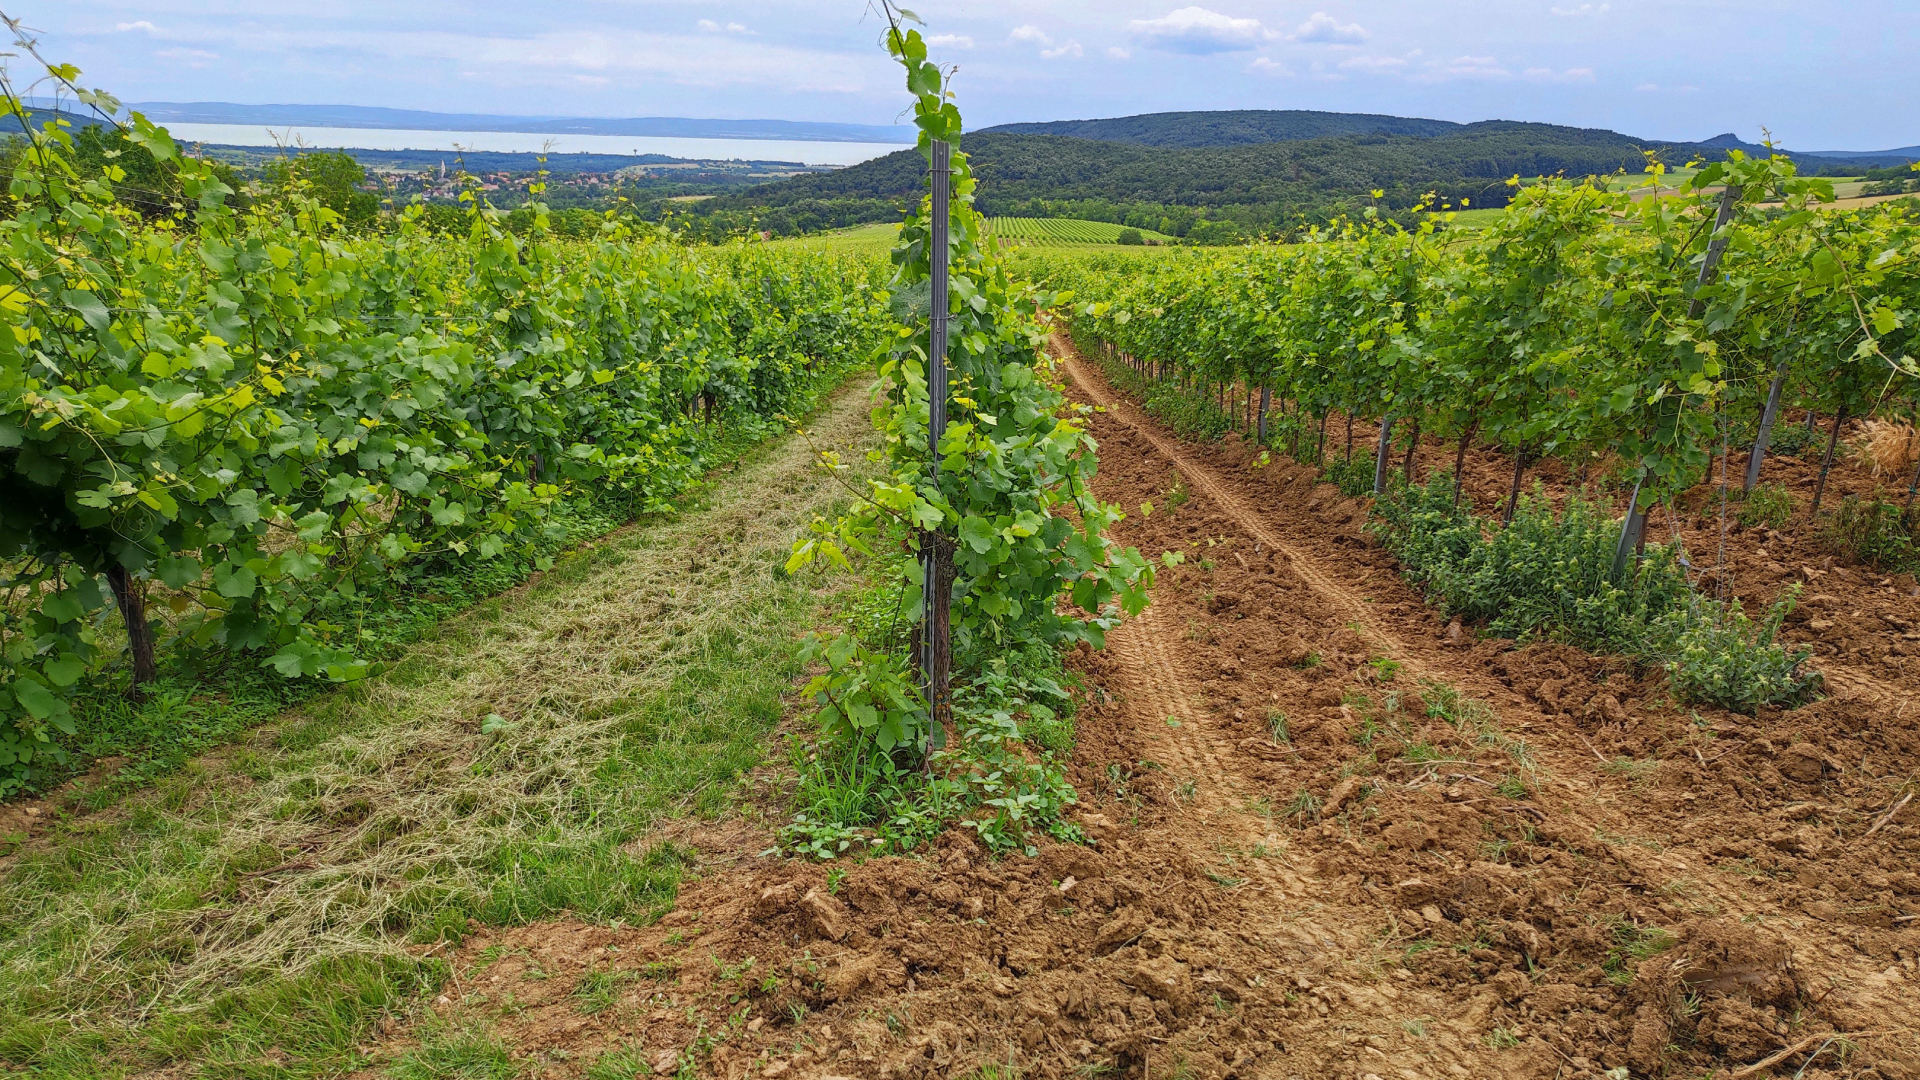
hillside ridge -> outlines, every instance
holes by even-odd
[[[979,208],[992,215],[1076,218],[1120,223],[1182,236],[1200,220],[1230,221],[1236,234],[1289,231],[1376,206],[1390,213],[1406,213],[1432,195],[1453,206],[1496,207],[1506,204],[1511,177],[1633,175],[1645,170],[1649,152],[1671,168],[1699,158],[1723,160],[1733,147],[1645,140],[1606,130],[1511,121],[1464,123],[1444,137],[1364,133],[1224,146],[1178,147],[990,129],[965,136],[962,143],[985,190]],[[925,162],[917,151],[903,150],[849,167],[740,189],[700,205],[699,216],[739,214],[743,225],[785,234],[898,218],[899,211],[925,189]],[[1857,171],[1874,158],[1826,159],[1795,155],[1803,172]]]
[[[1052,135],[1153,146],[1194,148],[1253,144],[1355,134],[1434,136],[1458,131],[1463,125],[1456,122],[1380,114],[1346,113],[1309,110],[1210,110],[1148,113],[1116,118],[1012,123],[983,128],[980,133]]]

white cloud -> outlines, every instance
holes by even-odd
[[[975,47],[975,42],[973,38],[967,35],[951,34],[938,34],[925,39],[927,44],[933,46],[941,46],[962,49],[971,49]]]
[[[297,56],[303,51],[324,49],[349,52],[370,67],[386,63],[438,63],[495,87],[578,86],[578,75],[610,77],[615,87],[677,87],[701,95],[738,87],[757,93],[775,89],[782,93],[867,94],[875,91],[863,69],[843,63],[842,54],[767,43],[763,35],[743,37],[723,49],[711,47],[712,40],[688,34],[625,32],[599,28],[510,36],[431,31],[261,29],[255,25],[210,27],[200,35],[202,43],[219,42],[229,59],[239,54]],[[894,83],[888,75],[885,90],[892,92]]]
[[[1404,69],[1409,65],[1406,60],[1394,57],[1354,56],[1343,61],[1337,66],[1341,69],[1371,74],[1394,74]]]
[[[209,67],[212,62],[220,59],[218,54],[204,50],[190,48],[177,47],[154,51],[153,55],[159,58],[182,64],[192,69],[203,69]]]
[[[1267,56],[1259,56],[1249,66],[1248,70],[1277,77],[1291,77],[1294,73],[1282,63],[1278,62]]]
[[[1368,31],[1356,23],[1342,24],[1323,11],[1316,11],[1289,36],[1291,40],[1309,43],[1348,45],[1363,43],[1370,36]]]
[[[1634,86],[1635,91],[1645,93],[1678,93],[1682,94],[1696,92],[1698,87],[1691,84],[1683,84],[1675,86],[1663,86],[1656,83],[1648,82]]]
[[[713,20],[703,19],[698,21],[697,26],[702,32],[715,33],[723,32],[741,34],[751,33],[748,27],[738,22],[730,21],[723,25]]]
[[[1202,55],[1251,49],[1261,42],[1278,36],[1262,26],[1259,20],[1250,18],[1235,18],[1197,6],[1189,6],[1171,12],[1162,18],[1130,21],[1128,31],[1149,47],[1171,52]]]
[[[144,20],[118,23],[115,28],[118,32],[142,31],[149,34],[158,34],[159,30],[152,21]]]
[[[1522,77],[1528,80],[1563,83],[1590,83],[1595,81],[1595,75],[1592,68],[1574,68],[1558,71],[1548,68],[1533,67],[1522,72]]]
[[[1015,28],[1009,35],[1009,40],[1034,44],[1041,46],[1040,57],[1044,59],[1077,58],[1083,56],[1084,50],[1077,40],[1070,39],[1054,47],[1054,40],[1049,34],[1037,27],[1029,24]]]
[[[1106,52],[1109,57],[1119,60],[1127,60],[1131,58],[1131,51],[1125,48],[1116,46],[1107,48]]]
[[[1571,8],[1553,7],[1549,9],[1553,15],[1563,17],[1579,17],[1604,15],[1610,10],[1610,3],[1601,3],[1597,5],[1590,3],[1583,3],[1577,7]]]
[[[1494,57],[1460,56],[1449,62],[1430,64],[1423,76],[1432,81],[1445,81],[1465,79],[1498,80],[1512,77],[1512,73],[1499,65]]]

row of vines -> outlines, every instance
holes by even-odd
[[[851,552],[869,558],[876,590],[844,632],[814,645],[824,670],[807,688],[819,704],[827,745],[802,763],[801,807],[788,835],[793,848],[822,857],[911,848],[956,819],[997,850],[1030,845],[1035,834],[1078,837],[1062,810],[1075,797],[1064,775],[1072,706],[1059,651],[1078,644],[1102,645],[1106,628],[1144,608],[1154,571],[1138,551],[1113,544],[1104,533],[1120,512],[1090,492],[1097,450],[1079,408],[1066,399],[1045,350],[1045,312],[1066,298],[1011,276],[974,204],[977,183],[961,145],[962,119],[919,31],[901,28],[891,7],[887,49],[905,71],[923,156],[932,165],[935,140],[952,145],[948,244],[947,386],[929,387],[934,228],[931,197],[923,199],[899,229],[890,294],[896,334],[879,365],[881,400],[874,413],[882,471],[846,516],[820,522],[793,548],[789,571],[821,560],[846,563]],[[932,709],[916,656],[932,589],[946,590],[951,599],[952,714]],[[947,396],[947,422],[937,448],[929,446],[931,396]]]
[[[211,164],[183,154],[165,132],[135,115],[125,134],[178,184],[171,205],[129,205],[116,194],[127,174],[115,161],[91,173],[78,163],[70,131],[50,123],[36,130],[10,87],[0,110],[21,129],[0,235],[0,517],[0,795],[45,775],[84,716],[73,707],[91,687],[152,681],[157,665],[192,657],[265,664],[287,677],[353,681],[374,670],[358,624],[373,596],[423,567],[455,568],[508,558],[544,564],[569,500],[617,498],[630,511],[656,507],[695,477],[717,432],[774,428],[886,339],[885,267],[879,261],[751,246],[693,249],[639,234],[610,216],[596,238],[566,241],[552,234],[536,201],[532,228],[515,231],[471,193],[464,235],[426,228],[415,206],[382,234],[348,233],[338,214],[296,188],[282,198],[240,200]]]
[[[1894,203],[1851,212],[1834,210],[1829,182],[1797,176],[1789,161],[1734,155],[1689,177],[1670,198],[1564,182],[1525,187],[1488,227],[1468,232],[1437,211],[1411,230],[1368,216],[1315,233],[1304,242],[1138,260],[1088,258],[1054,265],[1053,281],[1080,296],[1070,327],[1079,342],[1150,393],[1166,387],[1192,404],[1260,394],[1256,426],[1305,459],[1320,459],[1330,417],[1357,418],[1378,426],[1378,446],[1350,466],[1349,488],[1391,496],[1389,454],[1396,434],[1410,446],[1423,434],[1456,440],[1451,490],[1406,492],[1388,500],[1390,543],[1398,543],[1414,575],[1459,608],[1471,577],[1521,579],[1514,566],[1494,566],[1483,528],[1459,521],[1459,462],[1471,444],[1492,444],[1515,459],[1511,519],[1527,465],[1555,455],[1589,478],[1613,473],[1639,512],[1609,526],[1585,504],[1553,527],[1565,533],[1577,518],[1588,556],[1563,551],[1562,580],[1599,567],[1577,591],[1542,580],[1535,601],[1582,612],[1648,603],[1672,615],[1647,651],[1680,676],[1691,672],[1681,658],[1714,655],[1693,696],[1741,708],[1803,700],[1818,683],[1772,636],[1784,611],[1753,625],[1734,607],[1703,604],[1670,587],[1685,559],[1678,549],[1645,557],[1644,510],[1706,479],[1712,462],[1741,430],[1753,467],[1732,488],[1753,486],[1774,424],[1789,403],[1833,419],[1829,447],[1845,419],[1875,414],[1908,420],[1920,407],[1915,331],[1920,325],[1920,217]],[[1624,631],[1613,630],[1584,636],[1593,644],[1621,645]],[[1517,585],[1488,610],[1526,600]],[[1435,584],[1450,573],[1462,583],[1453,590]]]

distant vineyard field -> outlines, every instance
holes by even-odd
[[[989,233],[1000,239],[1039,244],[1114,244],[1125,226],[1112,223],[1060,218],[1036,218],[994,217],[989,220]],[[1151,230],[1139,229],[1140,236],[1146,241],[1163,243],[1172,242],[1174,238]]]

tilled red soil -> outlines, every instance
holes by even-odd
[[[1812,539],[1736,533],[1729,544],[1737,591],[1761,600],[1796,573],[1827,595],[1793,631],[1817,645],[1829,696],[1805,708],[1750,717],[1672,704],[1659,674],[1557,645],[1514,646],[1441,621],[1361,530],[1363,506],[1282,459],[1258,468],[1239,445],[1184,446],[1114,395],[1092,366],[1066,354],[1063,364],[1102,444],[1098,494],[1131,510],[1117,537],[1152,554],[1179,548],[1186,563],[1163,574],[1151,608],[1074,662],[1088,682],[1073,773],[1092,846],[995,861],[957,831],[920,859],[872,859],[831,878],[827,867],[761,857],[712,868],[659,925],[638,929],[549,924],[477,933],[460,948],[442,1014],[485,1016],[540,1076],[581,1076],[610,1050],[628,1051],[620,1070],[773,1077],[1090,1076],[1376,1080],[1453,1077],[1919,1077],[1920,806],[1885,814],[1916,786],[1920,725],[1896,627],[1920,617],[1910,584],[1814,560]],[[1511,464],[1476,452],[1468,484],[1491,499],[1503,495]]]

